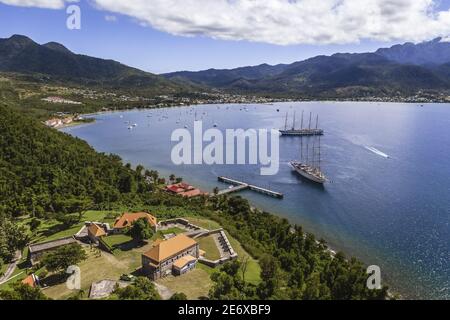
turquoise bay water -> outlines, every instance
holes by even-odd
[[[256,206],[287,218],[292,222],[303,225],[305,229],[326,240],[334,248],[362,259],[365,263],[379,265],[382,269],[384,280],[395,290],[410,298],[450,299],[450,104],[428,104],[423,106],[412,104],[311,102],[307,103],[283,103],[271,105],[229,105],[188,107],[111,113],[96,115],[96,124],[64,129],[67,133],[85,140],[98,151],[118,154],[127,162],[159,170],[164,175],[175,174],[209,192],[216,186],[227,188],[216,180],[218,176],[224,175],[284,193],[284,200],[277,200],[250,192],[241,193]],[[231,128],[280,128],[284,126],[285,113],[294,111],[319,114],[326,133],[322,140],[323,168],[331,182],[321,188],[301,179],[292,172],[288,162],[298,158],[300,139],[295,137],[280,137],[280,170],[277,175],[266,177],[260,175],[258,166],[233,165],[215,166],[198,165],[190,166],[174,166],[169,157],[174,144],[170,140],[172,130],[186,126],[192,131],[195,109],[199,120],[203,118],[205,130],[217,123],[220,130]],[[132,130],[128,130],[127,120],[138,125]]]

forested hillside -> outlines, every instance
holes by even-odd
[[[138,190],[144,192],[148,186],[144,181],[143,176],[124,166],[118,156],[99,154],[85,142],[62,133],[47,128],[36,120],[20,114],[4,106],[0,106],[0,209],[13,217],[32,213],[40,217],[47,212],[63,212],[68,211],[75,201],[90,202],[97,204],[120,201],[121,193],[134,192]]]

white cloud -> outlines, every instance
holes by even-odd
[[[365,39],[384,41],[402,40],[409,41],[420,41],[439,36],[450,36],[450,11],[439,11],[435,0],[129,0],[125,1],[115,0],[93,0],[98,8],[130,16],[157,29],[176,35],[191,36],[201,35],[218,39],[245,40],[285,45],[290,44],[312,44],[353,43]]]
[[[3,3],[9,5],[27,7],[33,7],[51,9],[61,9],[65,7],[65,3],[68,2],[77,2],[80,0],[0,0],[0,3]]]
[[[100,9],[133,17],[140,23],[174,35],[189,36],[203,36],[228,40],[244,40],[284,45],[293,44],[332,44],[353,43],[366,39],[385,41],[401,40],[418,42],[440,36],[447,39],[450,35],[450,9],[438,9],[438,0],[126,0],[89,0],[93,5]],[[65,2],[73,2],[66,0],[0,0],[0,2],[12,5],[31,6],[56,9],[64,7]]]

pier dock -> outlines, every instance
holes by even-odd
[[[239,192],[245,190],[250,190],[263,194],[276,198],[281,199],[285,198],[283,197],[285,196],[281,193],[270,190],[253,185],[233,179],[221,176],[222,177],[218,177],[218,181],[229,184],[235,187],[227,189],[226,189],[219,191],[218,195],[222,195]]]

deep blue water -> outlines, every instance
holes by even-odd
[[[157,169],[167,177],[171,172],[210,192],[215,186],[228,187],[217,182],[217,176],[224,175],[285,193],[285,200],[277,200],[250,192],[243,193],[255,206],[288,218],[291,222],[303,225],[305,229],[325,239],[334,248],[361,259],[366,263],[381,266],[384,278],[390,287],[408,297],[415,298],[450,299],[450,104],[429,104],[422,106],[413,104],[316,102],[312,103],[283,103],[272,105],[247,105],[247,112],[242,105],[202,106],[195,107],[199,118],[206,112],[203,121],[206,128],[217,122],[220,128],[280,128],[284,126],[285,111],[294,111],[319,114],[326,133],[322,140],[323,168],[331,181],[322,188],[303,181],[292,172],[287,162],[298,158],[300,139],[294,137],[280,138],[281,167],[278,175],[268,177],[260,176],[258,166],[176,166],[171,163],[170,154],[174,144],[170,140],[172,131],[187,124],[192,129],[195,113],[188,107],[167,109],[123,112],[96,115],[97,122],[91,125],[69,128],[63,131],[84,139],[98,151],[118,154],[127,162]],[[390,156],[388,159],[370,151],[367,147],[375,148]],[[134,130],[128,130],[124,121],[139,124]]]

